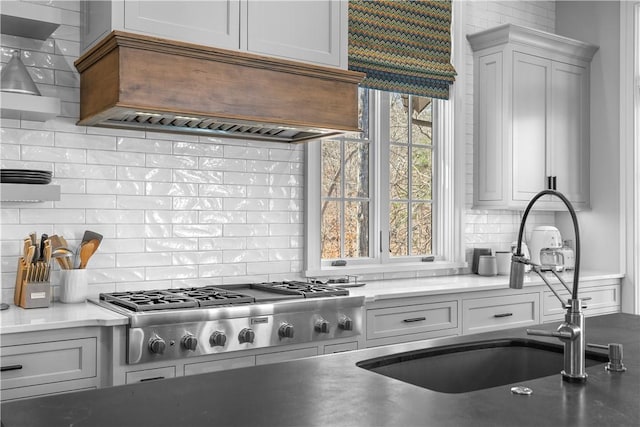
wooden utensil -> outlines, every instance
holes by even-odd
[[[101,242],[103,238],[103,236],[99,233],[88,230],[86,230],[83,236],[82,240],[83,244],[84,242],[88,242],[92,240],[96,240],[97,241],[96,248],[98,247]]]
[[[80,262],[79,269],[83,269],[87,267],[86,266],[90,258],[96,251],[99,244],[99,242],[95,239],[87,242],[83,242],[80,248],[79,254],[80,258]]]

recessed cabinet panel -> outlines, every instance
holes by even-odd
[[[239,49],[239,2],[235,0],[195,1],[160,1],[156,2],[125,0],[125,30],[137,31],[188,42],[216,46],[231,49]]]
[[[463,334],[486,332],[489,331],[538,324],[540,319],[539,314],[539,293],[533,293],[531,294],[518,294],[498,297],[463,300]]]
[[[514,51],[513,68],[512,118],[513,176],[513,200],[528,202],[535,194],[544,189],[546,172],[546,152],[548,109],[550,87],[549,83],[550,77],[551,61]]]
[[[96,338],[85,338],[32,344],[2,347],[2,366],[3,370],[0,383],[3,390],[12,388],[29,386],[95,377],[97,372],[96,361]]]
[[[571,201],[588,203],[589,185],[589,177],[587,173],[589,164],[589,151],[584,141],[589,139],[587,134],[589,130],[587,112],[582,106],[589,103],[589,99],[584,97],[589,93],[587,72],[585,68],[563,63],[553,62],[552,74],[551,109],[554,112],[550,119],[553,140],[550,145],[549,156],[550,169],[556,177],[557,189],[567,196]]]
[[[246,367],[255,365],[255,356],[251,355],[252,356],[246,356],[223,359],[209,361],[196,363],[185,364],[184,369],[184,375],[192,375],[238,368]]]
[[[255,53],[307,61],[325,65],[340,66],[340,41],[341,33],[340,24],[341,16],[340,12],[341,2],[332,0],[264,1],[249,0],[247,4],[247,50]]]
[[[499,52],[481,57],[478,64],[478,80],[474,86],[479,91],[482,102],[477,112],[477,132],[481,134],[483,139],[486,143],[484,150],[475,151],[477,168],[478,164],[485,164],[495,161],[498,167],[480,169],[476,185],[479,199],[485,201],[500,201],[502,197],[502,192],[504,168],[503,156],[508,155],[502,150],[501,137],[503,130],[503,114],[495,114],[496,111],[503,111],[502,71],[503,63],[503,53]]]
[[[130,371],[126,373],[126,377],[125,384],[131,384],[141,382],[151,381],[168,378],[172,378],[176,376],[176,366],[168,366],[166,367],[134,371]]]

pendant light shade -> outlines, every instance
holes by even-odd
[[[15,49],[12,53],[12,59],[3,67],[1,77],[1,91],[26,94],[41,96],[41,94],[28,72],[24,64],[20,58],[20,51]]]

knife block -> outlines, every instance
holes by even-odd
[[[51,286],[50,282],[25,282],[23,285],[19,303],[19,306],[23,308],[43,308],[49,306],[51,297]]]

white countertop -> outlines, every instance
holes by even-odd
[[[349,288],[349,295],[364,296],[366,302],[371,302],[394,298],[413,297],[467,292],[508,289],[509,275],[485,277],[474,274],[458,275],[374,281],[366,282],[365,286]],[[592,271],[580,271],[580,283],[597,280],[619,279],[624,276],[619,273]],[[533,272],[525,273],[524,287],[545,285],[543,280]],[[573,281],[573,271],[560,273],[560,276],[571,289]],[[552,273],[548,273],[550,284],[559,283]]]
[[[125,325],[129,322],[126,317],[88,302],[70,304],[66,304],[56,301],[46,308],[25,309],[11,304],[9,309],[0,311],[0,334],[6,334],[19,333],[76,327]]]
[[[73,304],[66,304],[56,301],[47,308],[25,309],[11,304],[9,309],[0,311],[0,334],[6,334],[90,326],[106,326],[127,325],[128,318],[88,302]],[[348,288],[350,295],[365,297],[365,301],[370,303],[376,301],[395,298],[424,296],[479,291],[508,289],[508,276],[485,277],[473,274],[463,275],[370,281],[365,286]],[[620,279],[624,275],[617,273],[589,271],[581,273],[580,282],[610,279]],[[543,281],[536,274],[529,273],[525,276],[524,287],[543,285]],[[572,287],[573,272],[560,275]],[[551,276],[550,282],[554,283],[558,281]]]

